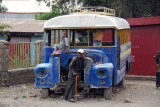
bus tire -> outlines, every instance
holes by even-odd
[[[126,65],[126,71],[129,72],[129,64],[127,60]]]
[[[108,87],[110,88],[104,88],[104,96],[105,100],[112,100],[112,87]]]
[[[45,99],[48,98],[49,94],[49,88],[42,88],[41,93],[41,98]]]

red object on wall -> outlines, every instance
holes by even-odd
[[[108,29],[104,32],[102,41],[112,41],[112,29]]]
[[[131,71],[127,74],[134,75],[138,75],[151,76],[155,76],[157,69],[158,68],[154,59],[153,60],[153,56],[155,56],[160,49],[160,17],[158,16],[159,17],[154,17],[136,18],[126,19],[129,23],[131,28],[130,31],[131,40],[132,48],[131,46],[132,62],[131,61],[132,66]]]

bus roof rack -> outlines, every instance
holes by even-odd
[[[70,14],[97,14],[109,16],[115,16],[115,10],[114,9],[110,9],[105,7],[96,6],[94,7],[80,7],[76,9],[70,8],[69,11],[70,9]]]

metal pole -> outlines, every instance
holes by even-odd
[[[89,31],[87,31],[88,39],[88,47],[89,45]]]
[[[77,74],[76,77],[76,83],[75,90],[76,94],[75,98],[77,101]]]

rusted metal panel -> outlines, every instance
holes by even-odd
[[[28,67],[30,63],[30,43],[11,43],[9,47],[9,69],[11,68],[15,68]]]
[[[22,19],[10,19],[8,20],[4,19],[0,19],[0,24],[7,24],[11,26],[13,28],[9,29],[4,29],[4,31],[15,32],[31,32],[42,33],[44,31],[43,27],[46,21],[47,20],[30,20],[24,19],[26,20]]]
[[[40,59],[40,54],[41,50],[40,43],[36,43],[27,42],[23,43],[10,43],[9,50],[9,52],[8,59],[9,57],[8,66],[9,69],[20,68],[29,67],[34,66],[40,63],[41,62]]]
[[[136,26],[131,26],[131,30],[130,31],[132,47],[131,46],[132,54],[132,68],[130,72],[127,74],[137,75],[154,76],[155,76],[157,68],[155,61],[153,58],[157,53],[159,50],[160,52],[160,24],[154,24],[154,25]]]

